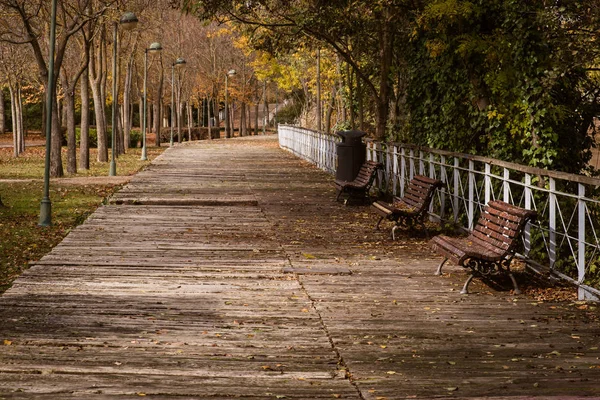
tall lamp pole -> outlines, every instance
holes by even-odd
[[[175,121],[174,94],[174,71],[175,67],[181,67],[186,64],[186,60],[182,58],[178,58],[173,64],[172,62],[172,78],[171,83],[172,81],[171,90],[172,88],[171,105],[171,124],[170,141],[170,145],[172,148],[174,142],[173,139],[173,129]]]
[[[46,145],[43,198],[41,200],[39,226],[49,226],[52,224],[51,207],[51,201],[49,195],[50,156],[51,148],[52,114],[54,94],[54,58],[56,38],[56,18],[57,0],[52,0],[51,9],[51,22],[50,31],[49,54],[48,80],[47,87],[46,106],[47,114],[45,130],[46,136]]]
[[[142,151],[141,160],[146,162],[147,158],[146,134],[147,104],[147,72],[148,66],[147,64],[148,52],[152,52],[152,53],[161,51],[162,47],[160,43],[154,41],[149,47],[145,49],[144,60],[144,73],[143,96],[143,109],[142,132]]]
[[[232,134],[230,127],[229,114],[228,88],[228,77],[232,77],[236,75],[236,71],[234,69],[230,69],[232,70],[229,70],[225,77],[225,128],[226,138],[231,138]]]
[[[118,25],[121,24],[124,30],[132,30],[138,25],[138,19],[135,14],[131,12],[127,12],[120,18],[119,23],[115,22],[114,24],[113,41],[113,67],[112,65],[113,82],[112,95],[113,93],[112,114],[112,136],[111,153],[112,157],[109,172],[109,176],[116,176],[116,155],[115,151],[116,147],[117,113],[118,97],[117,86],[118,62],[117,64],[118,36]]]

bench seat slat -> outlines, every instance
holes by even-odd
[[[518,231],[519,227],[519,224],[512,221],[500,218],[497,217],[490,214],[486,214],[480,218],[480,221],[482,218],[496,225],[497,226],[505,227],[510,230],[513,231]]]
[[[507,240],[511,241],[518,235],[519,231],[507,228],[506,229],[501,226],[489,221],[486,221],[482,224],[481,219],[473,230],[480,230],[486,234],[491,236],[499,240]]]

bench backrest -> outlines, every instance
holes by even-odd
[[[415,175],[411,180],[405,193],[401,200],[406,204],[420,213],[423,211],[428,209],[435,193],[435,190],[446,185],[440,180],[433,179],[422,175]]]
[[[366,187],[368,190],[373,183],[376,176],[377,170],[382,168],[382,164],[372,161],[367,161],[363,163],[356,178],[352,182],[354,185]]]
[[[513,252],[518,242],[517,240],[527,223],[535,219],[538,214],[532,210],[528,210],[497,200],[489,202],[485,207],[475,227],[470,235],[470,239],[474,242],[488,249],[494,253],[503,255]]]

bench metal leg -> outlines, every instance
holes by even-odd
[[[514,293],[518,295],[522,293],[519,288],[515,278],[511,271],[508,274],[513,284],[514,290],[513,288]]]
[[[442,268],[444,264],[448,261],[448,258],[444,258],[441,263],[440,263],[436,272],[435,275],[440,276],[442,273]]]
[[[468,289],[468,287],[475,275],[473,274],[471,274],[465,283],[461,291],[460,290],[460,294],[469,294]]]
[[[398,227],[398,225],[395,225],[392,229],[391,233],[392,239],[393,240],[395,241],[395,231]]]
[[[383,221],[384,217],[382,216],[377,223],[375,229],[378,230],[380,229],[380,223]]]

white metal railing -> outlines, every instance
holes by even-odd
[[[294,126],[284,125],[279,125],[278,130],[280,148],[281,147],[291,152],[297,156],[314,164],[321,169],[333,174],[337,168],[337,159],[336,144],[341,141],[341,137],[330,135],[325,133]]]
[[[386,144],[367,140],[367,160],[375,160],[384,164],[384,171],[377,183],[380,190],[402,196],[407,185],[414,175],[419,174],[442,180],[447,185],[444,190],[438,192],[430,210],[432,218],[445,221],[451,221],[466,229],[472,228],[483,206],[491,200],[497,199],[539,212],[537,221],[527,227],[523,239],[522,255],[530,266],[547,267],[553,273],[578,285],[580,299],[600,299],[600,284],[596,282],[589,283],[590,277],[597,276],[600,269],[600,201],[598,197],[600,179],[530,167],[489,158],[397,143]],[[330,172],[335,173],[337,137],[301,128],[279,125],[280,146]]]

